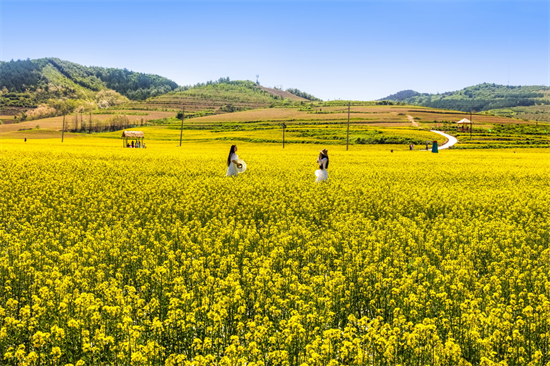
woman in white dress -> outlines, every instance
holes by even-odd
[[[237,168],[240,168],[242,165],[236,160],[240,159],[236,153],[237,149],[237,145],[232,145],[229,154],[227,161],[227,167],[228,165],[226,176],[237,176],[238,172]]]
[[[327,149],[323,149],[322,151],[321,149],[319,156],[317,160],[317,164],[319,165],[319,169],[315,171],[315,174],[317,178],[315,183],[323,182],[321,181],[326,181],[328,178],[328,174],[327,170],[329,165],[329,160],[328,153]]]

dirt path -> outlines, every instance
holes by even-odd
[[[417,123],[411,115],[407,115],[407,117],[411,123],[412,125],[412,126],[416,127],[420,127],[418,123],[418,121]]]

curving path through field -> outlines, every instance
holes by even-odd
[[[437,149],[446,149],[456,144],[458,141],[455,137],[447,134],[443,132],[434,130],[430,130],[430,132],[436,133],[441,135],[447,138],[448,139],[447,143],[444,144]]]

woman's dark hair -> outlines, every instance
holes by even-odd
[[[328,154],[324,155],[326,154],[320,153],[319,156],[319,160],[323,159],[321,158],[326,158],[327,160],[325,169],[328,169],[329,165],[329,158]],[[322,164],[320,164],[319,167],[321,170],[323,169]]]
[[[229,167],[231,163],[231,157],[234,152],[235,152],[236,146],[237,145],[232,145],[230,149],[229,155],[227,161],[227,166]]]

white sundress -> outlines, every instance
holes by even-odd
[[[230,158],[230,162],[231,161],[227,169],[226,177],[227,176],[237,176],[238,174],[237,168],[234,162],[232,161],[239,159],[237,154],[235,153],[233,153]]]
[[[323,168],[315,171],[315,174],[317,178],[315,183],[323,182],[321,181],[326,181],[328,178],[328,173],[326,167],[328,159],[326,157],[322,159],[321,160],[317,159],[317,163]]]

